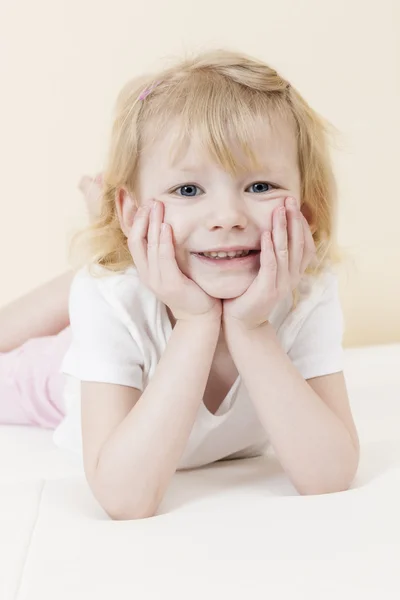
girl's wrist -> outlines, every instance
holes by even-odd
[[[246,332],[250,332],[267,328],[271,325],[270,321],[268,320],[257,322],[249,320],[238,319],[234,317],[227,315],[222,315],[222,324],[225,330],[227,328]]]
[[[222,318],[221,312],[215,311],[198,315],[193,315],[185,317],[177,317],[177,322],[182,321],[187,322],[194,323],[206,326],[208,325],[213,326],[221,326],[221,316]]]

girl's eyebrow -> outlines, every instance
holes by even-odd
[[[275,165],[261,164],[259,169],[255,169],[254,172],[250,167],[248,170],[251,175],[252,172],[257,173],[263,172],[270,173],[279,174],[283,175],[287,173],[287,169],[285,164]],[[202,171],[206,171],[208,167],[200,165],[186,165],[180,168],[177,168],[177,172],[182,173],[196,173]]]
[[[202,170],[204,170],[204,167],[198,166],[194,166],[189,165],[176,169],[180,172],[196,172]]]

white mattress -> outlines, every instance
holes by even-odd
[[[80,466],[74,459],[53,446],[50,431],[27,427],[0,427],[0,600],[67,600],[181,599],[228,598],[312,600],[400,599],[400,345],[346,350],[346,376],[362,448],[359,472],[351,490],[337,494],[303,497],[298,495],[273,457],[234,461],[176,475],[157,517],[140,521],[114,522],[108,518],[91,495]]]

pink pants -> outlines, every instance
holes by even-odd
[[[69,326],[57,335],[31,339],[18,348],[6,353],[0,353],[0,424],[21,425],[33,425],[53,429],[59,424],[64,415],[63,393],[64,377],[60,370],[61,363],[70,343],[71,335]]]

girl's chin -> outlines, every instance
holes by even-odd
[[[238,281],[230,283],[226,282],[209,281],[197,280],[196,282],[206,293],[212,297],[220,299],[230,299],[235,298],[241,295],[246,291],[253,281],[254,277],[250,278],[246,277],[241,277]]]
[[[203,265],[198,266],[196,261],[195,265],[183,262],[182,267],[178,261],[178,265],[184,274],[191,279],[209,295],[212,297],[220,299],[233,299],[243,294],[253,282],[259,271],[259,257],[257,257],[255,267],[251,269],[242,267],[235,269],[231,268],[229,269],[207,268],[205,272]]]

